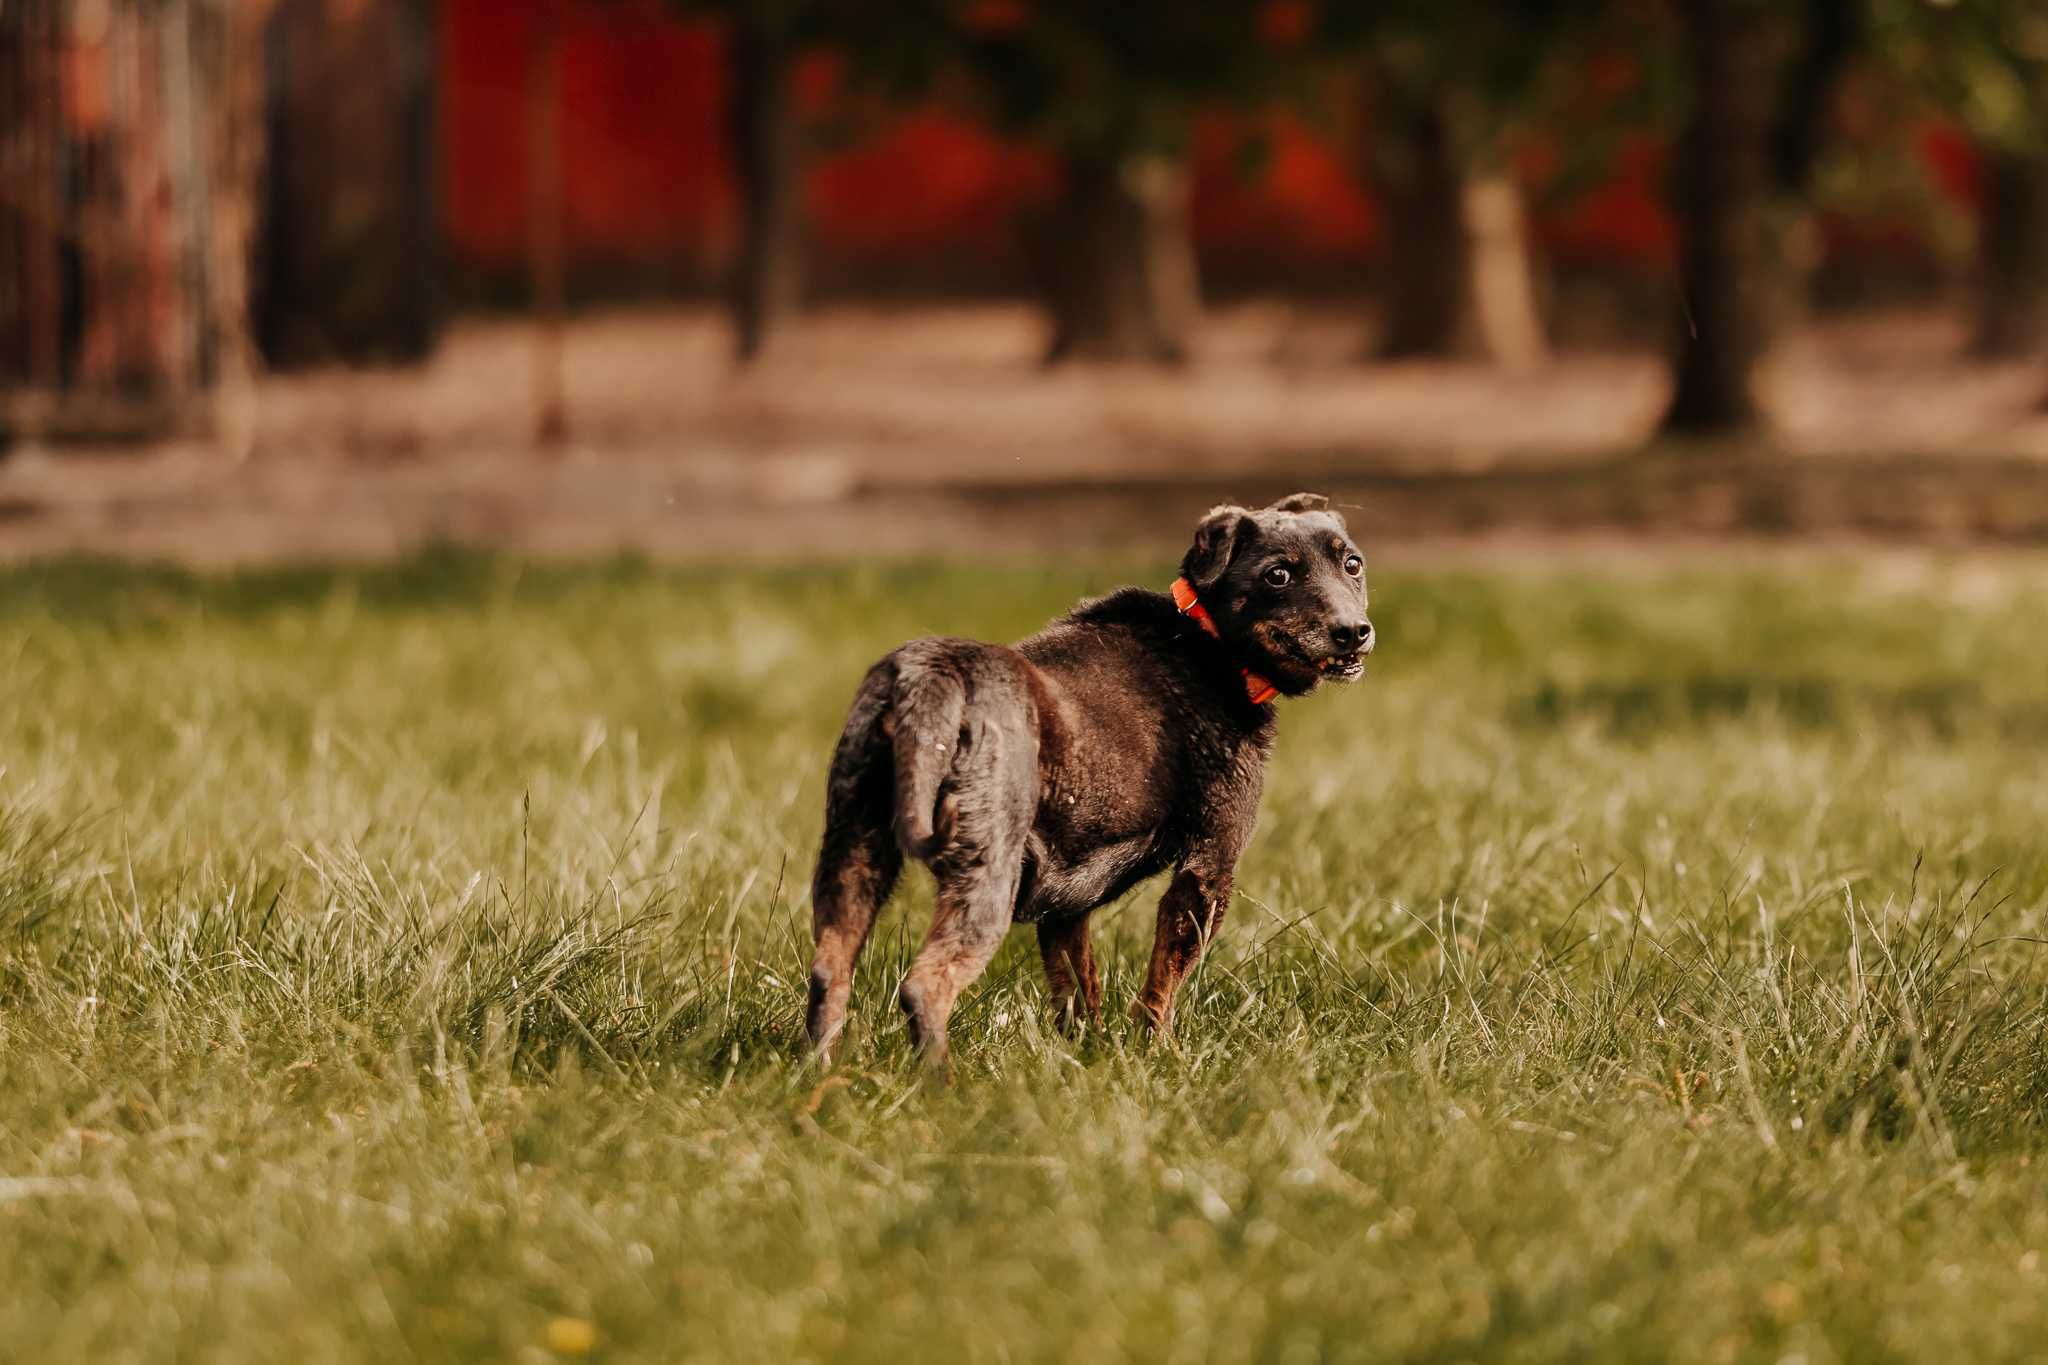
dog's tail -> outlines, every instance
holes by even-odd
[[[940,798],[941,788],[956,758],[966,701],[965,683],[949,670],[913,666],[899,672],[894,693],[895,831],[900,847],[907,855],[927,861],[949,842],[954,818],[953,797]]]

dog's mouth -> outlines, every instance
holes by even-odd
[[[1349,653],[1324,657],[1316,665],[1318,672],[1324,679],[1341,682],[1355,681],[1365,674],[1365,660],[1362,652],[1354,651]]]
[[[1253,636],[1263,648],[1267,661],[1262,668],[1292,687],[1304,691],[1323,681],[1342,682],[1356,681],[1365,674],[1366,651],[1361,649],[1339,654],[1324,654],[1301,639],[1279,628],[1263,624],[1254,628]]]

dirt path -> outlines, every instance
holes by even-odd
[[[633,549],[668,557],[1011,549],[1169,541],[1210,502],[1314,485],[1354,504],[1361,527],[1386,536],[1583,532],[1632,527],[1701,535],[1816,531],[1924,539],[2032,540],[2048,534],[2048,420],[2033,405],[2043,380],[2036,368],[1961,365],[1955,328],[1937,319],[1811,330],[1785,346],[1766,377],[1781,448],[1768,458],[1628,457],[1648,435],[1665,394],[1661,365],[1645,356],[1567,356],[1538,374],[1515,377],[1474,365],[1356,365],[1361,328],[1342,316],[1260,305],[1218,313],[1198,362],[1182,370],[1038,370],[1034,315],[1005,306],[895,313],[837,309],[809,322],[770,366],[736,376],[718,317],[702,310],[612,315],[578,322],[568,340],[572,441],[552,456],[528,443],[529,334],[516,322],[462,325],[429,365],[409,371],[323,371],[265,382],[254,457],[236,465],[201,443],[57,453],[25,447],[0,464],[0,557],[83,551],[221,563],[296,557],[374,557],[445,539],[554,554]]]

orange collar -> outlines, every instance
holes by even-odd
[[[1212,637],[1220,638],[1220,632],[1208,610],[1201,604],[1194,588],[1185,578],[1176,578],[1171,587],[1172,596],[1178,610],[1193,620]],[[1278,695],[1277,688],[1266,678],[1248,669],[1240,669],[1248,697],[1253,705],[1262,705],[1271,701]]]

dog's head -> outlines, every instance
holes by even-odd
[[[1297,493],[1259,510],[1230,505],[1216,507],[1200,522],[1181,571],[1213,618],[1222,638],[1239,652],[1246,667],[1269,678],[1284,694],[1302,696],[1324,680],[1349,682],[1360,678],[1376,640],[1368,617],[1364,560],[1342,520],[1321,495]]]

